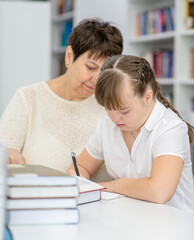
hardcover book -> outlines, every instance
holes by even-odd
[[[101,198],[101,190],[105,189],[104,187],[99,184],[98,184],[94,182],[81,177],[78,177],[77,175],[79,190],[80,194],[77,200],[78,205],[92,202],[99,201]]]
[[[75,224],[79,222],[79,210],[76,208],[72,209],[55,209],[31,210],[11,210],[7,211],[7,216],[9,220],[9,224],[16,225],[26,225],[31,224],[29,225],[38,224]]]
[[[69,176],[67,175],[63,172],[58,171],[45,166],[37,165],[25,165],[13,164],[9,164],[8,166],[7,164],[8,180],[8,185],[11,186],[30,186],[28,185],[35,186],[57,186],[76,185],[77,181],[75,177]]]

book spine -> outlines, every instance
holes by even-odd
[[[5,207],[6,189],[6,168],[7,152],[6,147],[4,145],[0,144],[0,239],[4,239],[5,219]]]
[[[190,78],[193,79],[194,79],[194,50],[193,48],[190,52]]]
[[[144,11],[140,13],[136,13],[136,36],[149,34],[158,33],[169,31],[173,31],[174,29],[174,6],[171,6],[167,7],[159,8],[152,10],[148,11]]]

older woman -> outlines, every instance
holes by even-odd
[[[79,154],[83,149],[89,137],[93,132],[100,117],[105,114],[104,108],[98,105],[93,95],[96,81],[102,66],[108,56],[116,55],[121,53],[123,46],[121,33],[116,27],[111,25],[98,19],[88,19],[79,23],[74,29],[69,38],[65,56],[65,62],[66,70],[64,74],[55,79],[45,82],[45,81],[19,89],[7,107],[0,121],[0,140],[8,146],[9,150],[9,163],[20,164],[38,164],[47,166],[58,170],[65,171],[71,162],[71,150]]]

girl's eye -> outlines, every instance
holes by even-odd
[[[130,112],[128,111],[124,112],[121,113],[124,115]]]

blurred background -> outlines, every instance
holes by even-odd
[[[194,124],[194,18],[193,13],[194,1],[188,0],[81,0],[20,1],[16,0],[5,0],[0,2],[0,116],[13,95],[19,87],[41,81],[45,81],[58,76],[64,71],[64,56],[69,34],[71,33],[72,27],[85,18],[96,17],[109,21],[116,25],[122,32],[124,40],[124,54],[132,54],[145,57],[149,61],[162,88],[163,93],[173,104],[178,110],[185,120]]]

